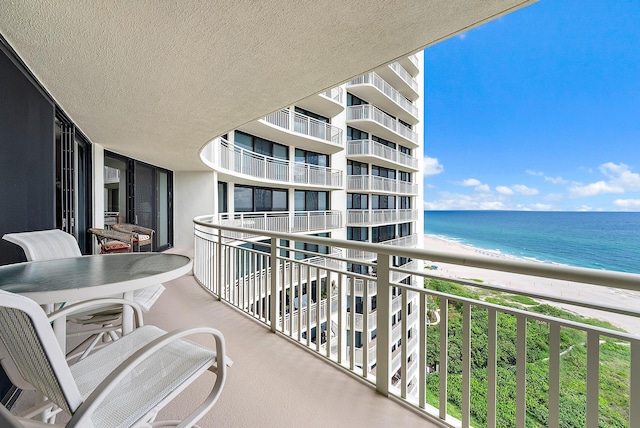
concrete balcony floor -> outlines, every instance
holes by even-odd
[[[202,427],[339,427],[438,426],[400,404],[379,394],[372,388],[316,357],[302,348],[275,334],[238,311],[219,301],[199,286],[191,275],[164,284],[167,289],[145,317],[145,323],[156,325],[168,331],[187,326],[204,325],[216,328],[224,334],[227,345],[227,354],[235,362],[229,370],[228,382],[218,403],[198,424]],[[208,373],[192,385],[159,414],[158,420],[180,418],[206,394],[211,383]]]

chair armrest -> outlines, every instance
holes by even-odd
[[[142,362],[151,355],[170,343],[180,340],[185,337],[196,334],[210,334],[214,337],[216,344],[216,381],[210,393],[200,406],[183,421],[184,426],[190,426],[189,422],[193,417],[194,421],[198,419],[197,415],[213,406],[221,394],[227,375],[227,366],[231,366],[233,362],[226,354],[225,340],[221,332],[209,327],[194,327],[180,329],[164,334],[148,343],[130,356],[100,383],[78,408],[67,426],[72,427],[76,426],[81,427],[90,421],[91,415],[114,388],[131,372]],[[224,363],[220,364],[220,357]]]
[[[130,300],[121,298],[112,297],[110,298],[98,298],[80,302],[67,306],[48,315],[49,323],[61,317],[67,317],[76,313],[87,313],[90,308],[98,309],[109,306],[119,305],[124,306],[130,306],[134,312],[134,320],[137,328],[143,326],[143,312],[139,305]]]

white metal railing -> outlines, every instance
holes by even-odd
[[[106,184],[108,184],[119,183],[120,179],[120,170],[116,168],[113,168],[108,166],[104,166],[103,175],[105,185]]]
[[[295,112],[292,115],[290,109],[282,109],[268,115],[262,119],[267,122],[278,127],[283,128],[289,131],[301,134],[329,142],[339,145],[343,145],[343,132],[340,128],[308,116]]]
[[[347,225],[366,225],[392,223],[398,222],[413,221],[417,220],[419,215],[419,210],[403,209],[386,209],[384,210],[347,210]]]
[[[412,156],[408,155],[390,147],[375,141],[366,139],[368,140],[351,140],[347,142],[347,155],[367,155],[374,156],[378,158],[397,163],[401,165],[416,169],[418,168],[418,159]]]
[[[268,180],[288,183],[334,187],[341,187],[343,180],[343,171],[305,163],[293,162],[259,154],[231,144],[223,138],[219,138],[217,164],[221,168],[260,180]]]
[[[342,104],[343,102],[343,94],[344,92],[342,87],[333,87],[335,88],[328,89],[328,90],[321,93],[320,94],[336,102],[337,103]]]
[[[397,73],[403,81],[409,85],[415,92],[419,92],[419,86],[417,82],[413,76],[397,62],[392,63],[388,66]]]
[[[416,54],[412,54],[414,55],[411,55],[407,58],[417,67],[419,67],[419,62],[418,58]]]
[[[342,227],[342,213],[339,211],[333,211],[306,211],[293,213],[288,211],[276,212],[222,213],[218,215],[218,219],[214,222],[210,219],[213,223],[232,226],[242,227],[248,229],[264,229],[281,232],[308,232],[334,229]]]
[[[417,245],[418,239],[418,235],[414,234],[403,237],[396,238],[380,242],[379,244],[386,245],[394,246],[398,246],[413,247]],[[362,249],[348,248],[347,251],[347,258],[351,259],[355,259],[360,261],[365,260],[375,260],[376,253]]]
[[[347,109],[347,121],[354,120],[371,120],[412,142],[418,145],[418,134],[409,127],[405,125],[395,118],[389,115],[383,111],[372,105],[367,104],[365,105],[361,105],[349,106]]]
[[[416,106],[382,78],[374,72],[371,72],[350,81],[347,86],[363,85],[367,84],[373,86],[388,97],[392,101],[416,119],[419,115],[418,107]]]
[[[383,395],[391,395],[445,426],[471,426],[472,384],[476,393],[486,396],[486,424],[493,427],[500,417],[506,425],[522,427],[533,414],[544,413],[544,425],[559,427],[567,425],[565,405],[581,406],[581,426],[599,426],[602,408],[598,389],[622,376],[628,381],[616,383],[621,399],[616,405],[622,426],[640,427],[640,343],[640,336],[584,322],[577,318],[568,320],[554,316],[555,311],[536,311],[499,304],[500,298],[484,299],[465,297],[394,281],[399,273],[419,279],[418,284],[443,281],[493,293],[505,293],[560,305],[586,308],[593,313],[638,319],[640,312],[632,298],[627,307],[615,306],[606,301],[593,301],[586,297],[567,297],[564,293],[550,294],[525,290],[516,282],[507,286],[452,277],[443,277],[439,270],[392,267],[394,257],[405,257],[425,267],[437,262],[485,269],[489,273],[499,271],[619,289],[627,293],[640,293],[640,275],[496,258],[480,255],[420,250],[406,246],[390,246],[212,224],[209,216],[195,219],[194,277],[203,287],[272,330],[288,336],[332,363],[344,368],[372,385]],[[347,295],[357,288],[355,280],[376,282],[376,309],[372,312],[370,299],[362,299],[362,329],[369,332],[369,313],[375,313],[376,339],[362,334],[362,347],[357,347],[346,325],[356,325],[356,313],[347,311]],[[298,319],[296,328],[284,324],[290,297],[307,293],[309,300],[320,301],[325,294],[337,297],[337,312],[309,311]],[[343,250],[329,255],[310,252],[309,256],[322,257],[335,262],[315,265],[291,258],[293,243]],[[346,267],[360,262],[348,256],[353,251],[372,253],[377,276],[348,272]],[[500,380],[504,373],[513,373],[509,393],[515,408],[514,413],[505,415],[496,403],[507,386]],[[610,370],[601,360],[601,347],[609,355],[614,351],[622,368],[615,376],[602,378]],[[570,359],[573,364],[582,364],[569,374],[581,382],[561,382],[561,368],[572,354],[585,355],[585,359]],[[457,411],[462,420],[457,421],[447,414],[449,389],[459,384]],[[527,340],[528,330],[533,328],[546,330],[545,348]],[[528,400],[527,391],[538,386],[542,381],[548,404]],[[482,322],[487,346],[473,348],[474,323]],[[266,241],[263,251],[240,247],[242,235],[250,236],[247,242]],[[562,348],[567,334],[580,336],[582,343],[573,344],[581,351]],[[585,400],[567,402],[563,397],[583,393],[574,386],[582,382]],[[502,349],[504,338],[497,337],[499,332],[513,336],[513,344]],[[543,372],[534,371],[533,384],[528,373],[535,364],[544,366]],[[331,326],[331,332],[324,331],[312,333],[311,326]],[[433,311],[438,311],[439,324],[428,326]],[[542,348],[548,357],[531,362],[526,355],[539,358]],[[459,335],[452,333],[453,317],[458,320]],[[484,382],[477,382],[473,369],[482,371]],[[399,311],[403,316],[392,328],[391,319]],[[510,330],[498,330],[503,320],[509,320]],[[392,359],[393,339],[401,340]],[[398,297],[392,298],[393,289],[403,291]],[[416,375],[412,376],[413,364],[417,365]],[[481,369],[473,365],[480,358]],[[306,280],[301,280],[303,271],[307,271]]]
[[[417,195],[418,187],[417,183],[407,182],[395,179],[371,175],[347,175],[347,191],[370,191],[375,192],[398,193],[410,195]]]

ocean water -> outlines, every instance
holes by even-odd
[[[424,233],[435,235],[479,248],[497,252],[524,259],[582,267],[628,272],[640,273],[640,212],[535,212],[513,211],[424,211]]]

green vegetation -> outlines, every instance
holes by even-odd
[[[602,335],[600,342],[600,382],[599,399],[600,427],[628,427],[629,399],[630,349],[628,341],[622,343]],[[587,363],[586,334],[579,330],[562,327],[561,333],[560,404],[560,425],[564,427],[584,427],[586,423],[586,371]],[[530,319],[527,323],[527,354],[526,358],[527,398],[527,427],[543,427],[548,425],[549,327],[546,323]],[[517,318],[512,315],[499,313],[497,319],[498,325],[497,386],[497,427],[515,427],[516,401]],[[488,310],[472,305],[471,312],[471,424],[476,427],[487,426],[487,332]],[[517,296],[474,288],[432,279],[425,285],[428,289],[555,317],[613,329],[611,325],[600,320],[588,319],[552,306],[540,303],[526,296]],[[449,324],[448,383],[448,413],[457,418],[461,417],[462,392],[462,316],[463,306],[459,301],[449,305],[448,320]],[[438,408],[439,374],[436,370],[439,365],[439,346],[440,326],[432,326],[427,329],[427,364],[431,372],[426,378],[427,402]],[[440,305],[439,299],[431,299],[430,306]]]

